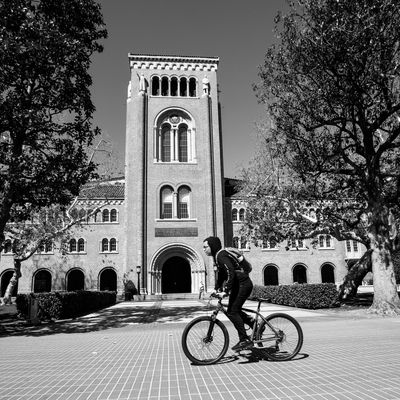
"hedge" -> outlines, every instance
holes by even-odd
[[[338,292],[334,283],[324,283],[322,284],[300,284],[272,286],[263,286],[255,285],[249,299],[266,298],[271,298],[272,303],[277,304],[294,307],[312,309],[338,307],[340,304],[338,300]]]
[[[41,320],[50,320],[72,318],[89,313],[96,310],[112,305],[116,303],[116,292],[110,291],[83,291],[63,292],[38,293],[18,294],[16,300],[17,309],[19,316],[26,319],[30,319],[30,302],[37,298],[39,308],[38,317]]]

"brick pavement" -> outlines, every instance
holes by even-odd
[[[63,321],[37,327],[8,326],[8,333],[0,337],[0,400],[89,400],[99,399],[120,400],[245,400],[287,399],[295,400],[400,400],[400,318],[354,317],[349,314],[291,309],[274,305],[264,305],[265,310],[286,311],[297,317],[304,331],[305,339],[301,354],[293,362],[273,362],[248,355],[238,357],[230,350],[222,363],[210,366],[192,366],[182,352],[180,343],[182,330],[188,320],[207,311],[201,301],[166,301],[164,302],[122,303],[98,313],[73,321]],[[232,344],[236,342],[236,335],[230,323],[228,323]]]

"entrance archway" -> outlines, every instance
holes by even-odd
[[[166,260],[162,268],[161,285],[162,293],[191,293],[191,272],[190,263],[185,259],[181,257],[177,256],[173,256]]]
[[[1,282],[0,297],[3,297],[5,293],[9,283],[14,273],[14,271],[12,270],[6,270],[8,271],[4,271],[1,276]],[[18,280],[17,283],[15,287],[13,289],[11,296],[16,296],[18,292]]]

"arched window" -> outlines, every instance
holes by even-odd
[[[167,186],[162,188],[161,193],[161,206],[160,215],[161,219],[172,219],[173,217],[173,190],[171,187]]]
[[[190,212],[189,214],[190,206],[190,190],[188,187],[184,186],[178,189],[178,218],[182,219],[189,218]]]
[[[78,252],[85,252],[85,242],[83,238],[79,238],[81,239],[78,239],[77,245],[78,249]]]
[[[239,221],[244,221],[245,217],[245,209],[241,208],[239,212]]]
[[[162,128],[161,135],[161,161],[166,162],[170,162],[171,160],[171,137],[170,126],[165,124]]]
[[[279,284],[278,273],[278,269],[276,266],[272,265],[267,265],[264,270],[264,285],[277,285]]]
[[[307,277],[306,268],[304,265],[298,264],[299,265],[295,265],[293,269],[293,282],[296,283],[302,284],[307,283]]]
[[[46,254],[47,253],[52,253],[53,251],[53,243],[51,240],[47,240],[49,241],[42,242],[39,247],[38,249],[38,253]]]
[[[178,78],[176,77],[172,77],[171,80],[171,96],[178,96]]]
[[[335,279],[334,268],[331,264],[323,264],[321,268],[321,282],[324,283],[335,283]]]
[[[51,283],[52,277],[50,272],[46,270],[40,270],[35,273],[34,277],[33,286],[33,293],[50,292],[51,290]]]
[[[233,210],[232,208],[232,221],[237,221],[238,219],[238,211],[235,207]]]
[[[330,235],[326,235],[326,247],[329,248],[331,247],[331,237]]]
[[[158,76],[153,76],[151,81],[152,83],[152,88],[151,92],[153,96],[159,96],[160,94],[160,81]]]
[[[109,220],[109,210],[107,209],[103,209],[102,214],[102,222],[109,222],[110,218]]]
[[[116,209],[112,209],[110,213],[110,221],[113,222],[117,222],[117,211]]]
[[[157,117],[156,126],[154,130],[154,162],[172,162],[176,163],[181,162],[196,162],[196,151],[195,128],[193,119],[185,112],[181,110],[167,110],[164,115]]]
[[[262,244],[262,248],[265,249],[277,249],[277,244],[276,240],[272,238],[268,239],[269,238],[263,238]]]
[[[188,141],[187,126],[182,124],[179,128],[178,133],[178,160],[181,162],[187,162],[188,160]]]
[[[109,250],[109,242],[107,238],[103,238],[101,244],[101,248],[102,252],[108,252]]]
[[[69,252],[76,252],[77,250],[77,243],[76,238],[75,240],[74,238],[69,241]]]
[[[192,78],[189,79],[189,96],[192,97],[196,97],[197,95],[197,84],[196,79],[192,77]]]
[[[116,252],[117,250],[117,240],[115,238],[111,238],[109,242],[110,252]]]
[[[169,94],[169,82],[168,77],[162,77],[161,82],[161,95],[164,96],[168,96]]]
[[[181,77],[180,80],[180,96],[182,97],[186,97],[188,92],[187,87],[187,78],[183,77]]]
[[[319,235],[319,248],[332,248],[332,237],[329,235]]]

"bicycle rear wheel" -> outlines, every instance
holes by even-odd
[[[219,320],[214,320],[210,317],[206,316],[202,316],[194,319],[185,328],[182,335],[182,348],[187,358],[195,364],[203,365],[207,365],[215,363],[221,359],[227,352],[229,344],[229,336],[226,326]]]
[[[275,334],[264,321],[261,321],[257,334],[257,340],[263,340],[263,344],[259,344],[267,350],[267,357],[275,361],[286,361],[291,359],[297,355],[301,349],[303,342],[303,332],[300,325],[295,318],[283,313],[274,313],[265,318],[272,326],[277,333]]]

